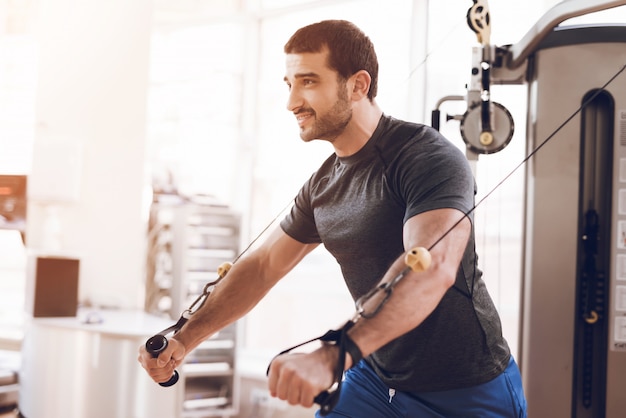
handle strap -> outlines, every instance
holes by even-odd
[[[314,398],[314,402],[320,405],[320,412],[322,416],[326,416],[336,405],[339,399],[340,395],[344,369],[345,369],[346,353],[349,353],[352,359],[352,367],[358,363],[363,357],[362,352],[346,332],[354,325],[354,321],[348,321],[344,326],[337,330],[330,330],[321,336],[299,344],[280,352],[275,358],[302,346],[318,340],[326,344],[336,345],[339,349],[338,358],[333,377],[333,385],[329,389],[322,392]],[[271,361],[266,372],[268,375],[271,364]]]

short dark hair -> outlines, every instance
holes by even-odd
[[[371,84],[367,95],[371,102],[376,97],[377,91],[378,69],[378,62],[374,47],[370,39],[353,23],[343,20],[326,20],[303,27],[296,31],[284,46],[284,52],[288,54],[307,53],[314,53],[321,52],[324,47],[328,47],[329,53],[328,66],[338,72],[339,76],[346,80],[361,69],[367,71],[371,78]]]

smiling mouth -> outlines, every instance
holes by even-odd
[[[296,119],[298,123],[299,126],[301,126],[307,122],[305,121],[307,121],[313,117],[313,114],[311,113],[303,113],[299,114],[296,114]]]

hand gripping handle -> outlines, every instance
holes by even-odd
[[[147,351],[153,358],[157,358],[161,352],[165,350],[168,345],[168,341],[166,337],[162,335],[158,334],[147,340],[145,347]],[[160,386],[165,387],[169,387],[177,383],[179,376],[178,372],[175,370],[171,377],[168,381],[159,383]]]

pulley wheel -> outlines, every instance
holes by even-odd
[[[506,147],[512,138],[514,131],[514,122],[512,116],[505,107],[500,104],[495,102],[491,102],[493,117],[492,129],[491,132],[483,132],[481,120],[481,105],[480,103],[467,110],[463,116],[460,126],[461,135],[468,149],[475,153],[482,154],[487,154],[496,153]]]

